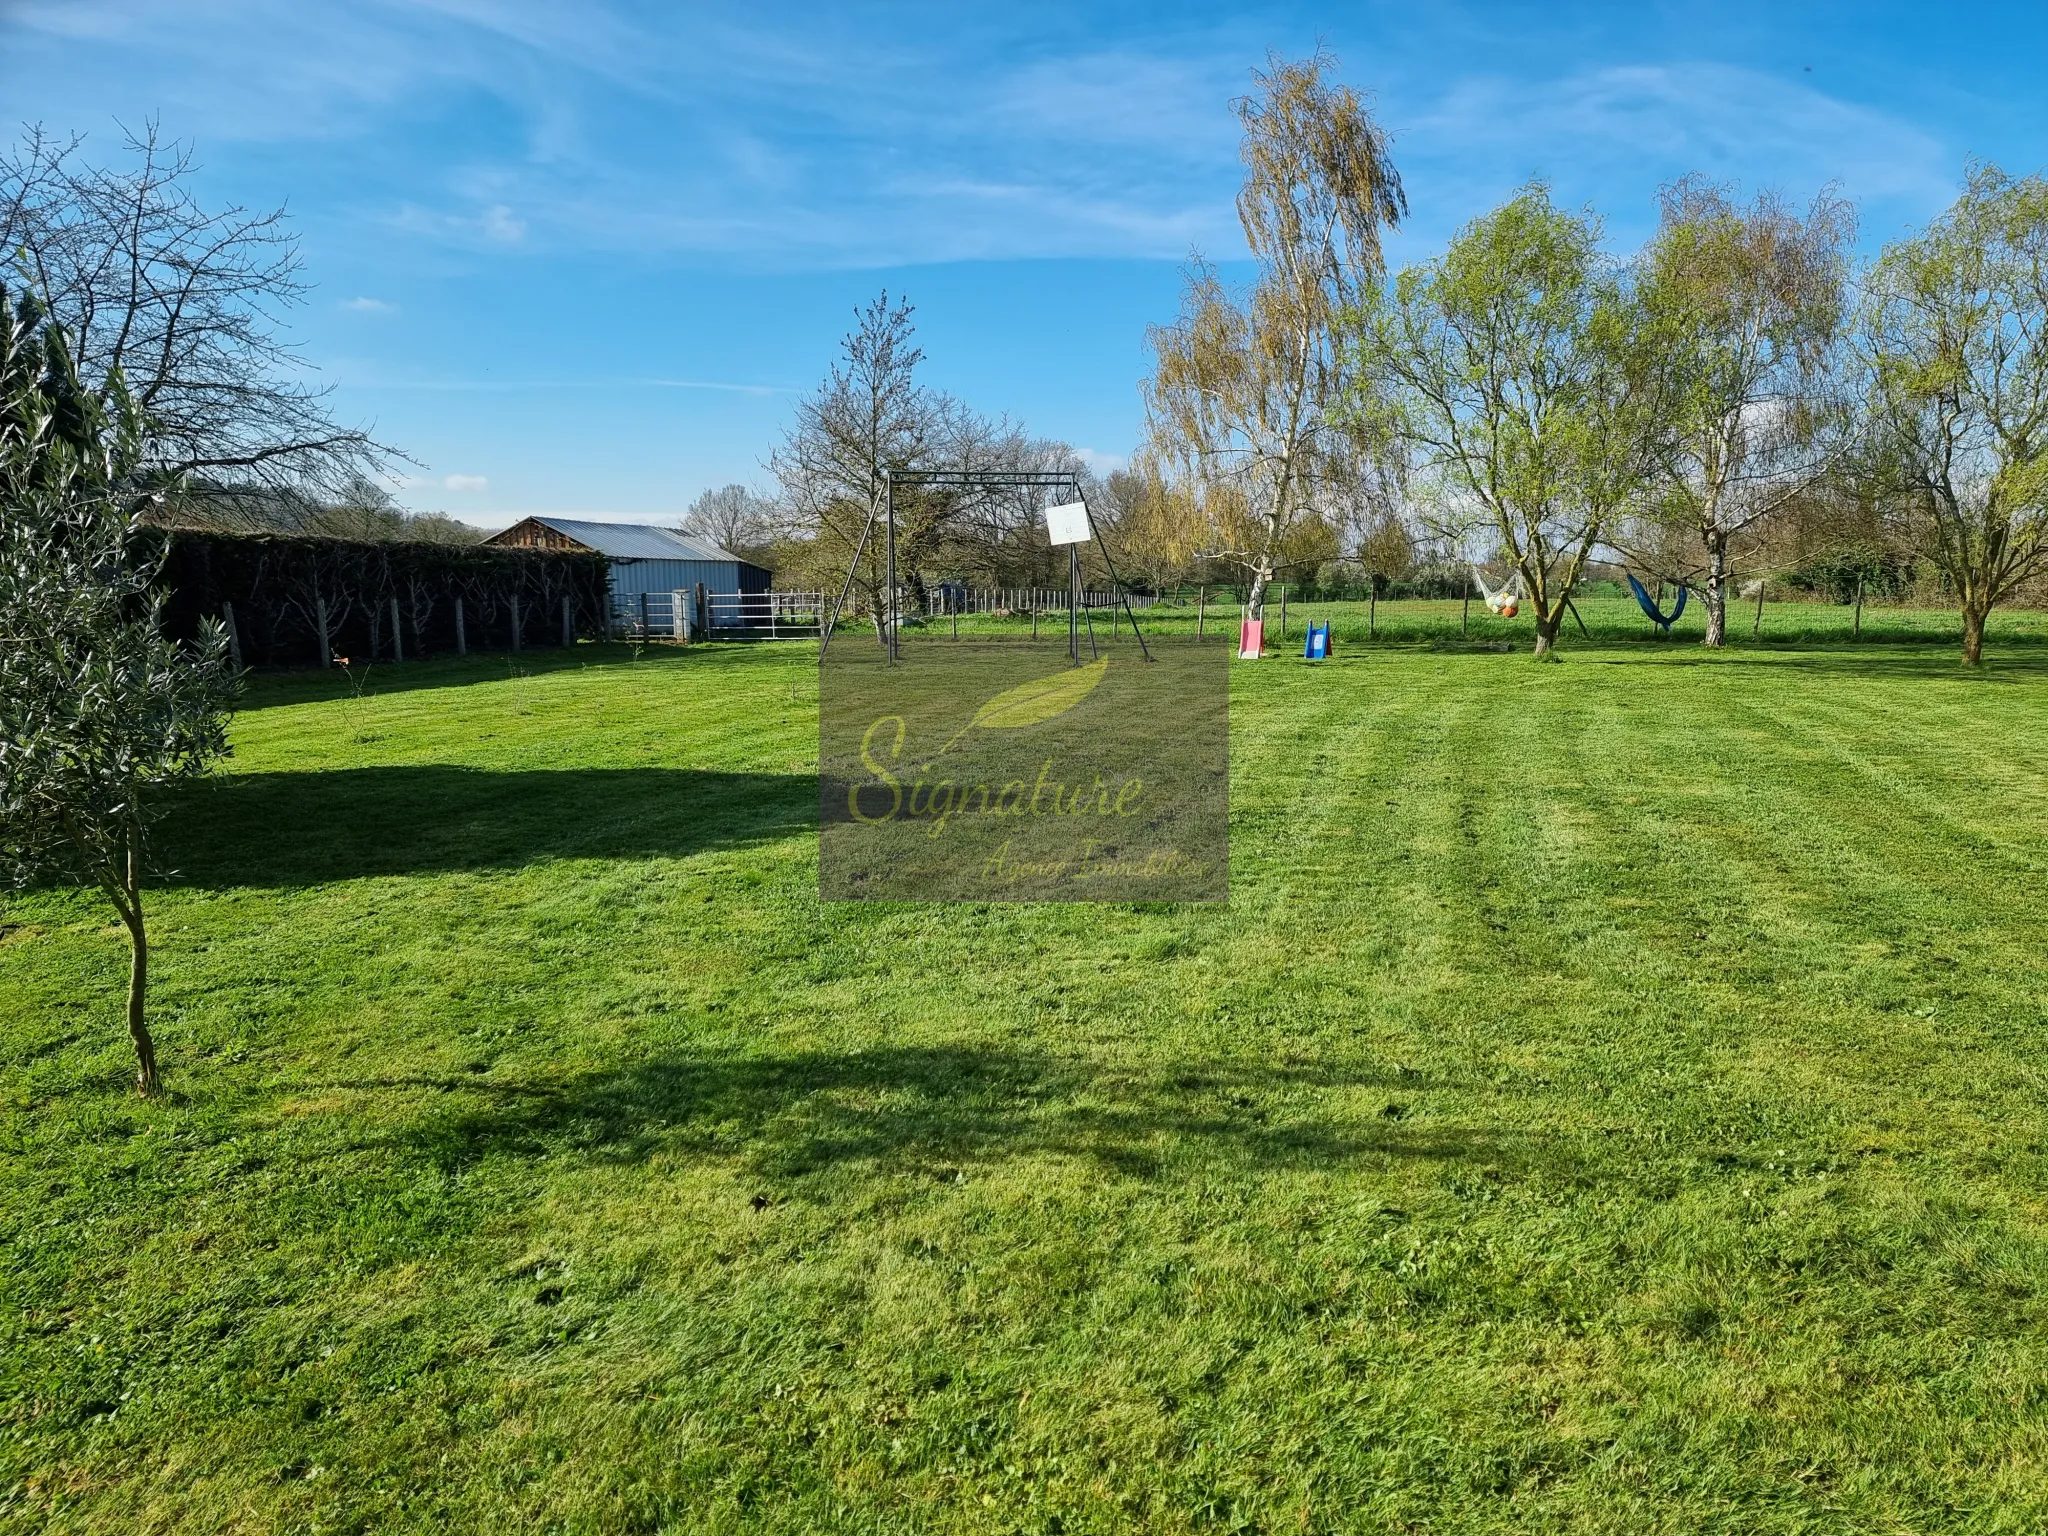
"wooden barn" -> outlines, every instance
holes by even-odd
[[[674,530],[647,525],[611,523],[549,516],[531,516],[485,541],[493,545],[595,553],[608,558],[610,598],[616,612],[641,594],[693,593],[701,585],[710,603],[712,624],[722,626],[740,624],[741,597],[770,591],[771,572],[705,541]]]

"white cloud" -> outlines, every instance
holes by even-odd
[[[341,307],[350,311],[364,313],[391,313],[396,311],[397,305],[373,297],[359,296],[343,302]]]
[[[1105,452],[1086,447],[1079,447],[1074,450],[1075,455],[1085,467],[1095,474],[1104,476],[1123,470],[1129,463],[1129,455]]]
[[[1414,196],[1429,187],[1415,211],[1432,236],[1450,233],[1440,208],[1458,221],[1475,215],[1533,176],[1550,179],[1562,201],[1591,197],[1631,235],[1646,233],[1655,185],[1690,171],[1804,197],[1833,182],[1855,200],[1896,200],[1930,214],[1952,198],[1957,165],[1934,134],[1885,111],[1830,95],[1808,83],[1737,66],[1695,63],[1618,65],[1530,82],[1483,76],[1460,81],[1426,110],[1402,124],[1396,148]],[[1642,197],[1625,202],[1614,197],[1617,187],[1641,187]]]
[[[361,144],[350,212],[430,244],[704,255],[755,268],[839,268],[976,259],[1181,258],[1195,245],[1226,261],[1243,254],[1232,202],[1240,176],[1230,104],[1269,42],[1300,52],[1319,34],[1306,15],[1184,16],[1120,27],[1046,8],[927,8],[934,23],[875,27],[863,7],[801,5],[758,22],[709,6],[644,7],[611,0],[391,0],[352,7],[290,6],[267,0],[0,0],[0,14],[29,25],[4,75],[25,118],[88,122],[142,99],[204,145],[327,137]],[[1858,99],[1740,64],[1671,62],[1673,50],[1705,45],[1688,25],[1620,26],[1591,58],[1570,28],[1485,20],[1468,5],[1339,45],[1347,79],[1374,88],[1427,245],[1534,174],[1550,174],[1566,200],[1594,199],[1621,220],[1646,216],[1656,183],[1689,170],[1802,193],[1833,179],[1883,217],[1924,217],[1951,197],[1967,131],[1981,152],[1998,154],[1997,105],[1888,89],[1864,70]],[[469,101],[492,128],[457,145],[415,139],[419,107]],[[1486,62],[1461,79],[1440,64],[1454,53]]]
[[[466,493],[480,493],[488,490],[489,484],[487,477],[476,475],[450,474],[440,481],[441,488],[451,492]]]
[[[517,243],[523,239],[528,229],[525,221],[514,216],[509,206],[499,203],[485,210],[480,221],[480,226],[485,238],[494,242],[506,244]]]

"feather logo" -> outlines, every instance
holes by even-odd
[[[971,730],[1019,728],[1039,724],[1068,712],[1089,696],[1105,675],[1110,659],[1105,657],[1077,668],[1023,683],[993,696],[979,707],[970,722],[941,749],[941,756]]]

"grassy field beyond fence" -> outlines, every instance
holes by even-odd
[[[1447,644],[1529,646],[1534,633],[1527,603],[1513,620],[1491,615],[1482,600],[1386,599],[1374,606],[1364,601],[1306,601],[1276,592],[1268,598],[1266,614],[1269,649],[1289,640],[1298,653],[1308,623],[1330,623],[1336,643]],[[1731,602],[1728,623],[1730,645],[1778,648],[1851,643],[1961,646],[1961,617],[1956,611],[1866,602],[1859,626],[1854,605],[1812,602],[1765,602],[1760,616],[1753,600]],[[1706,608],[1695,593],[1669,635],[1662,635],[1630,596],[1586,595],[1574,599],[1578,618],[1566,616],[1565,645],[1685,645],[1698,642],[1706,630]],[[2048,644],[2048,609],[2011,608],[1994,611],[1987,629],[1987,646]],[[1202,601],[1190,591],[1137,610],[1137,620],[1146,632],[1193,633],[1201,623]],[[975,613],[912,621],[928,632],[972,634],[1029,632],[1029,618]],[[1234,638],[1242,607],[1236,598],[1227,592],[1207,596],[1205,633]],[[1042,615],[1041,624],[1064,632],[1065,614]],[[1104,630],[1113,622],[1107,609],[1091,615]],[[1667,592],[1662,607],[1669,613],[1675,600]]]
[[[1099,1532],[2033,1533],[2048,1527],[2048,1005],[2045,1001],[2048,653],[2037,614],[1999,617],[1981,673],[1956,666],[1948,616],[1865,611],[1866,646],[1844,644],[1849,610],[1767,605],[1764,645],[1709,656],[1607,601],[1554,668],[1456,643],[1457,604],[1382,604],[1383,646],[1359,646],[1364,605],[1337,607],[1338,657],[1233,668],[1232,899],[1227,907],[822,905],[816,899],[815,646],[604,648],[373,669],[360,697],[333,675],[259,679],[236,723],[232,771],[181,801],[164,840],[179,876],[154,894],[158,1036],[173,1098],[137,1103],[117,1011],[125,956],[113,916],[90,894],[47,890],[9,901],[0,935],[0,1529],[27,1531]],[[1475,607],[1473,640],[1527,641]]]

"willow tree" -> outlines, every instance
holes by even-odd
[[[1739,205],[1728,188],[1690,177],[1664,189],[1660,229],[1641,258],[1639,295],[1647,325],[1646,353],[1672,390],[1673,413],[1648,502],[1649,522],[1692,543],[1704,580],[1708,647],[1725,643],[1731,547],[1812,491],[1839,463],[1850,441],[1837,364],[1847,315],[1848,250],[1856,228],[1850,205],[1824,192],[1802,216],[1771,192]]]
[[[1921,236],[1888,247],[1869,278],[1860,340],[1870,372],[1872,445],[1877,487],[1900,513],[1922,550],[1947,577],[1962,608],[1964,661],[1980,662],[1985,624],[1992,609],[2048,569],[2048,181],[2037,175],[2017,180],[1984,165],[1973,170],[1959,200]]]
[[[1189,271],[1178,321],[1150,332],[1156,367],[1146,386],[1149,458],[1172,494],[1180,553],[1220,556],[1241,564],[1250,577],[1249,612],[1258,617],[1272,576],[1305,528],[1336,528],[1355,494],[1364,448],[1341,409],[1349,387],[1337,321],[1383,277],[1382,231],[1405,217],[1406,203],[1385,137],[1359,93],[1328,78],[1336,60],[1322,52],[1302,62],[1271,59],[1254,93],[1233,104],[1242,125],[1245,178],[1236,206],[1258,273],[1248,292],[1234,294],[1199,256]]]
[[[120,916],[131,942],[126,1021],[138,1061],[138,1088],[147,1096],[160,1091],[159,1069],[145,1015],[149,950],[143,903],[149,824],[162,809],[161,787],[202,772],[225,750],[225,711],[234,686],[225,632],[211,623],[194,646],[167,639],[158,622],[162,601],[137,517],[136,472],[145,455],[143,419],[118,372],[95,388],[82,386],[63,330],[40,326],[40,307],[25,302],[9,314],[0,288],[0,883],[17,885],[54,875],[102,890]]]
[[[1535,619],[1535,654],[1548,655],[1590,554],[1650,483],[1670,395],[1649,361],[1641,313],[1620,272],[1601,257],[1597,220],[1557,208],[1542,185],[1532,185],[1507,204],[1464,227],[1437,261],[1401,272],[1391,291],[1369,294],[1357,313],[1355,411],[1362,422],[1409,445],[1420,489],[1432,495],[1454,535],[1487,537],[1520,575]]]

